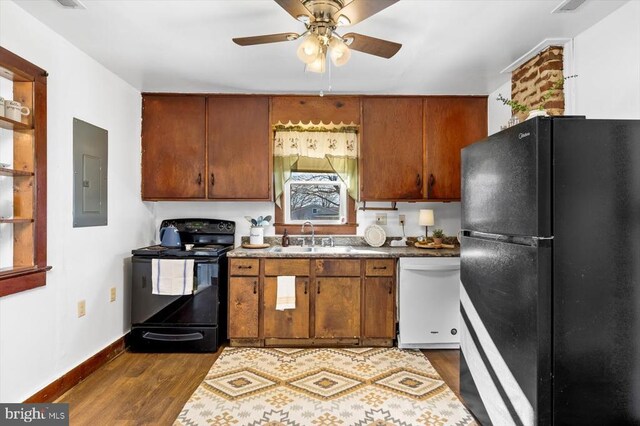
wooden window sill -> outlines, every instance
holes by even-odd
[[[0,271],[0,297],[2,297],[24,291],[34,288],[46,285],[46,272],[53,268],[50,266],[44,267],[11,268],[4,271]]]
[[[347,223],[349,224],[337,225],[314,225],[314,230],[316,235],[355,235],[357,231],[357,223]],[[297,224],[292,224],[274,223],[276,235],[282,235],[285,229],[286,229],[289,235],[297,235],[301,234],[301,225]],[[306,232],[310,232],[310,230]]]

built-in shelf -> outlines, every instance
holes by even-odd
[[[20,170],[16,170],[7,168],[0,168],[0,175],[5,176],[32,176],[35,174],[32,172],[24,171]]]
[[[29,223],[33,222],[33,219],[31,218],[0,218],[0,223]]]
[[[0,128],[3,128],[9,130],[30,130],[34,128],[32,127],[34,126],[17,121],[15,121],[10,119],[2,116],[0,116]]]

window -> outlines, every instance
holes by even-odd
[[[284,220],[286,224],[301,224],[309,220],[314,224],[337,225],[347,223],[347,191],[345,185],[336,173],[314,172],[292,172],[291,178],[285,183],[284,198]]]

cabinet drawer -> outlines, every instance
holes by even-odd
[[[309,276],[309,259],[265,259],[265,275],[268,276],[288,275],[303,276]]]
[[[315,271],[317,276],[360,276],[361,266],[361,260],[329,259],[320,259],[315,261]]]
[[[257,276],[259,273],[259,259],[230,259],[229,266],[229,271],[231,276]]]
[[[366,262],[366,266],[365,271],[367,276],[395,276],[395,259],[367,259]]]

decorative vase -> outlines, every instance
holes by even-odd
[[[548,113],[545,111],[547,110],[534,109],[536,110],[531,110],[528,115],[527,120],[535,117],[542,116],[548,116]]]
[[[262,227],[251,227],[250,230],[250,244],[263,244],[264,242],[264,228]]]

